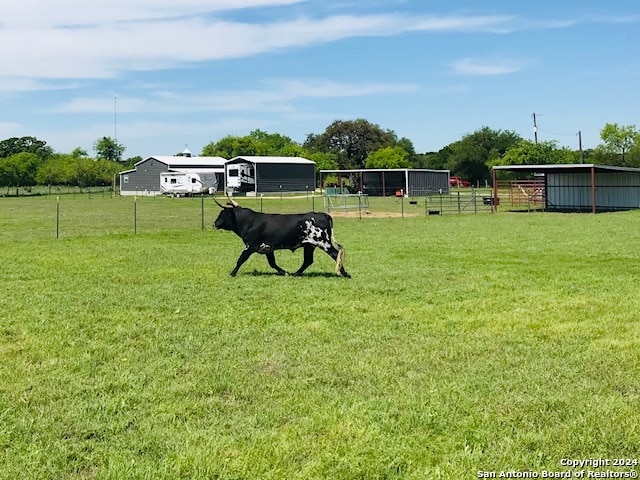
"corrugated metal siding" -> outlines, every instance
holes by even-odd
[[[313,191],[315,188],[315,166],[312,164],[292,164],[260,163],[254,165],[256,171],[257,193],[278,192],[305,192],[306,190]]]
[[[120,185],[121,193],[126,194],[132,194],[145,195],[149,194],[160,193],[160,173],[167,171],[167,165],[153,158],[149,158],[136,166],[135,171],[120,174]],[[125,183],[125,177],[128,177],[128,182]]]
[[[564,211],[568,210],[579,211],[591,211],[592,207],[591,173],[550,173],[546,175],[547,187],[547,209]],[[598,211],[640,208],[640,174],[633,172],[595,172],[596,192],[596,210]]]
[[[596,173],[596,207],[606,209],[621,209],[640,208],[640,174],[632,172],[617,172],[613,173]]]
[[[416,171],[408,170],[409,196],[419,196],[441,191],[446,194],[449,190],[449,173],[446,171],[441,172],[429,171]]]

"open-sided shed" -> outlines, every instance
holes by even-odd
[[[498,183],[496,177],[497,171],[508,171],[542,175],[544,179],[544,202],[545,210],[550,211],[578,212],[585,211],[594,213],[598,212],[627,210],[640,208],[640,169],[632,168],[591,164],[561,164],[557,165],[506,165],[493,167],[493,175],[494,197],[498,197]],[[493,209],[497,208],[496,201]]]
[[[301,157],[257,156],[238,156],[226,162],[226,189],[229,193],[236,192],[244,192],[248,194],[283,192],[298,192],[313,191],[315,187],[315,162]]]
[[[394,196],[398,192],[411,196],[421,196],[436,193],[449,193],[450,170],[410,169],[355,169],[353,170],[320,170],[321,185],[327,175],[336,175],[338,179],[338,187],[343,187],[343,179],[348,179],[352,190],[372,196]]]

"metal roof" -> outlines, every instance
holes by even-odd
[[[615,166],[611,166],[592,164],[550,164],[546,165],[506,165],[494,166],[492,170],[514,171],[540,173],[581,172],[591,172],[592,170],[598,172],[640,172],[640,168],[635,168]]]
[[[205,156],[201,157],[175,156],[150,156],[134,164],[135,168],[119,172],[119,174],[128,174],[136,171],[138,166],[146,162],[151,159],[155,160],[166,165],[168,170],[178,170],[203,172],[209,169],[223,169],[228,160],[222,157],[211,157]]]
[[[448,173],[451,171],[447,170],[424,169],[404,168],[394,168],[386,169],[381,169],[328,169],[320,170],[319,173],[356,173],[379,172],[420,172],[443,173]]]
[[[256,164],[272,164],[276,163],[281,164],[316,164],[312,161],[301,157],[293,157],[271,156],[237,156],[228,161],[227,163],[240,163],[241,161],[245,161]]]
[[[140,164],[150,159],[154,159],[171,167],[179,168],[184,167],[184,168],[191,167],[189,168],[206,167],[210,168],[219,167],[223,167],[227,161],[225,158],[216,156],[212,157],[204,156],[200,157],[196,156],[151,156],[135,164],[136,165]]]

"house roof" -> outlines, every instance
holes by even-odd
[[[301,157],[293,157],[271,156],[237,156],[228,161],[227,163],[240,163],[244,161],[256,164],[271,164],[275,163],[284,164],[316,164],[312,161]]]
[[[581,173],[594,171],[601,172],[633,172],[640,173],[640,169],[636,168],[590,164],[551,164],[547,165],[508,165],[494,166],[492,170],[513,171],[536,173],[553,173],[568,172]]]

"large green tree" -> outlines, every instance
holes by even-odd
[[[53,154],[53,149],[45,144],[47,143],[31,136],[25,136],[23,137],[14,137],[0,141],[0,158],[6,158],[19,153],[31,153],[36,155],[42,160],[44,160]]]
[[[245,136],[226,136],[216,142],[211,142],[204,147],[201,153],[202,156],[218,156],[229,159],[239,156],[251,156],[255,155],[264,156],[303,156],[303,148],[289,137],[278,134],[271,134],[258,129],[251,132]]]
[[[640,134],[634,125],[622,125],[606,123],[600,133],[601,138],[603,142],[598,148],[601,157],[608,163],[614,165],[630,166],[638,160],[638,155],[633,155],[632,162],[630,162],[629,153],[640,148]]]
[[[97,158],[106,160],[115,161],[121,161],[123,154],[126,149],[123,145],[118,144],[115,140],[110,137],[105,136],[95,141],[93,146],[95,153],[96,151]]]
[[[43,162],[36,153],[22,152],[6,158],[0,158],[0,185],[8,187],[20,187],[36,185],[36,174],[39,167]]]
[[[559,147],[557,141],[548,141],[537,143],[537,144],[528,140],[522,140],[517,144],[507,150],[504,155],[498,159],[494,159],[488,164],[491,166],[502,164],[503,165],[529,165],[552,164],[565,164],[578,163],[579,159],[579,152],[576,152],[566,147]]]
[[[490,164],[500,158],[511,148],[519,144],[521,137],[514,132],[510,131],[494,130],[486,126],[465,136],[460,140],[448,146],[448,154],[446,166],[453,174],[475,183],[482,183],[490,180]]]
[[[368,155],[379,149],[395,145],[398,141],[395,132],[388,130],[383,130],[380,126],[363,119],[355,120],[335,120],[321,135],[309,134],[303,146],[311,152],[326,152],[336,154],[340,169],[364,168]]]
[[[375,152],[370,153],[366,160],[366,168],[388,169],[395,168],[409,168],[411,165],[409,160],[410,156],[408,152],[399,146],[390,146],[375,151]]]
[[[36,177],[38,183],[44,185],[61,185],[78,186],[83,188],[88,187],[110,185],[113,180],[113,176],[119,172],[122,166],[120,163],[108,160],[74,156],[74,154],[54,154],[51,158],[44,163],[38,170]]]

